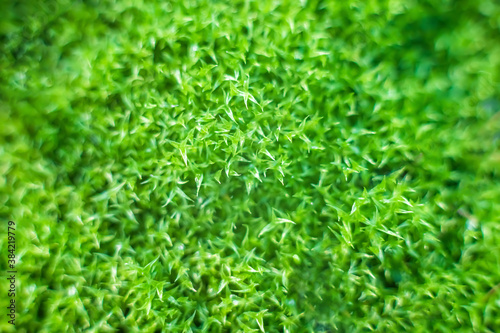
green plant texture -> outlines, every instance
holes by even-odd
[[[181,1],[8,1],[0,2],[0,166],[1,274],[7,270],[6,221],[16,221],[17,316],[15,330],[24,332],[500,332],[500,3],[494,0],[236,1],[185,0]],[[2,276],[0,283],[1,332],[15,331],[5,317],[7,280]]]

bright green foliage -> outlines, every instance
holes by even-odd
[[[396,0],[344,1],[102,1],[2,1],[0,29],[0,124],[0,218],[18,223],[18,332],[418,332],[500,332],[500,4],[493,0],[430,1]],[[2,230],[0,264],[6,270],[6,238]],[[0,309],[5,309],[7,280],[1,279]],[[2,312],[0,331],[12,330]]]

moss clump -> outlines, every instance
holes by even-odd
[[[0,218],[17,222],[18,315],[16,328],[20,332],[260,332],[472,332],[500,332],[500,217],[500,112],[500,6],[495,1],[176,1],[59,1],[2,2],[0,30],[0,123],[0,171]],[[13,330],[5,320],[0,321],[0,331]],[[0,239],[2,254],[7,252],[6,236]],[[6,270],[6,255],[0,256],[1,269]],[[0,299],[0,308],[5,309],[8,299]]]

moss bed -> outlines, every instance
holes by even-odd
[[[492,0],[433,1],[395,0],[343,1],[66,1],[6,1],[1,1],[0,42],[0,215],[2,222],[0,268],[7,272],[7,220],[16,221],[17,316],[15,330],[24,332],[500,332],[500,3]],[[0,279],[0,309],[8,307],[8,280]],[[14,331],[1,310],[0,332]]]

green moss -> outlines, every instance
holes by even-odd
[[[492,1],[213,1],[145,2],[135,1],[58,1],[3,2],[0,9],[6,15],[0,24],[0,123],[0,200],[0,218],[17,222],[18,289],[17,332],[260,332],[472,332],[499,332],[500,326],[500,208],[500,113],[500,6]],[[5,318],[0,323],[0,331],[12,329]],[[0,240],[2,253],[8,253],[5,235]],[[6,271],[6,255],[0,256],[1,269]],[[1,297],[0,308],[5,309],[8,299]],[[7,280],[0,281],[0,290],[6,290]]]

